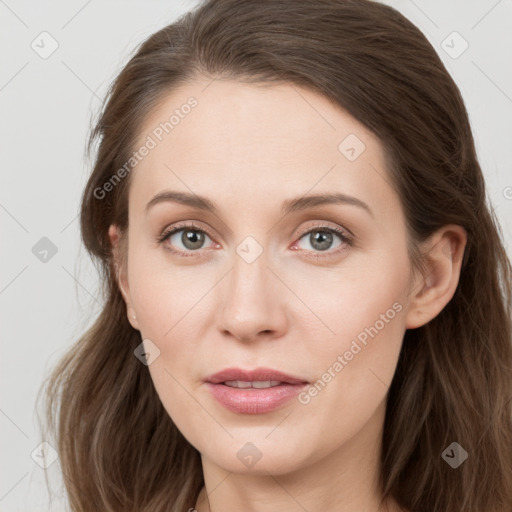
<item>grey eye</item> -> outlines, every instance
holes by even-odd
[[[173,237],[178,237],[179,241],[185,249],[193,251],[199,249],[201,249],[204,244],[206,237],[210,238],[203,232],[199,230],[196,230],[184,228],[179,230],[178,230],[169,237],[171,244],[174,245]],[[178,248],[180,248],[178,244]]]
[[[334,235],[340,240],[338,246],[341,245],[341,236],[337,234],[326,229],[315,229],[302,236],[300,240],[307,239],[312,249],[306,248],[308,250],[321,251],[325,251],[337,247],[337,246],[333,246]]]

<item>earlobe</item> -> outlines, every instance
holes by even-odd
[[[111,243],[114,269],[116,274],[116,278],[120,292],[126,304],[127,310],[127,316],[129,321],[133,328],[139,330],[139,327],[137,319],[132,303],[131,298],[125,265],[126,257],[123,257],[121,245],[121,237],[118,226],[112,224],[109,228],[108,234]]]
[[[467,240],[466,231],[459,225],[447,225],[436,232],[425,242],[426,248],[422,251],[427,262],[427,273],[418,279],[411,293],[412,297],[407,314],[405,327],[410,330],[424,325],[437,316],[453,297],[459,282],[462,261]]]

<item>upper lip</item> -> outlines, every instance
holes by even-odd
[[[262,381],[278,381],[293,384],[298,384],[307,383],[306,380],[286,374],[277,370],[262,367],[251,370],[245,370],[237,368],[227,368],[209,376],[204,381],[216,384],[228,381],[243,381],[247,382]]]

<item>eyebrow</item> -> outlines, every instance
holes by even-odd
[[[325,193],[321,194],[308,195],[284,201],[281,210],[282,215],[304,210],[318,206],[329,204],[342,204],[360,207],[365,210],[373,217],[373,213],[367,204],[363,201],[352,196],[341,193]],[[174,202],[202,210],[211,212],[217,215],[219,210],[212,201],[205,197],[195,194],[168,190],[157,194],[148,202],[145,208],[146,214],[154,205],[164,202]]]

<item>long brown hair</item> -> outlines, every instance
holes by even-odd
[[[319,92],[350,113],[380,138],[389,158],[389,173],[406,215],[412,266],[424,271],[418,244],[442,226],[451,223],[464,226],[468,237],[459,283],[453,297],[440,314],[425,325],[405,332],[402,350],[388,396],[380,469],[382,496],[390,496],[410,512],[506,512],[512,508],[512,388],[511,265],[504,248],[499,224],[490,206],[465,107],[460,92],[434,49],[420,30],[392,7],[366,0],[209,0],[144,41],[112,84],[88,143],[88,152],[98,142],[94,167],[83,194],[80,219],[83,242],[99,268],[104,286],[104,307],[92,327],[79,339],[49,376],[46,389],[48,433],[55,439],[70,506],[75,511],[186,511],[193,507],[203,482],[200,453],[184,438],[162,406],[147,369],[132,353],[141,342],[140,332],[131,327],[117,283],[108,230],[112,222],[127,230],[129,174],[100,199],[97,192],[131,157],[143,120],[164,96],[178,86],[199,76],[232,78],[242,81],[292,83]],[[440,455],[454,441],[468,453],[468,460],[454,469]]]

